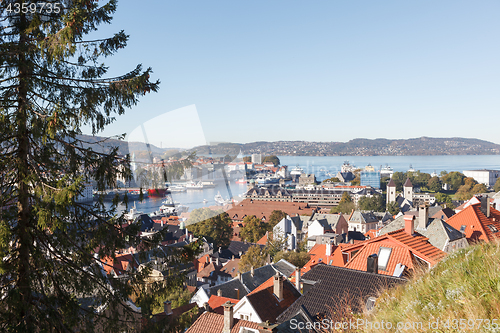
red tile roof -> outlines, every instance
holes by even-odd
[[[208,305],[209,305],[213,312],[217,313],[222,314],[224,313],[224,309],[222,305],[228,301],[229,301],[234,304],[237,304],[239,300],[220,296],[214,295],[212,295],[208,301]]]
[[[405,265],[409,269],[413,269],[415,262],[413,255],[429,263],[430,266],[434,266],[437,262],[446,256],[446,253],[435,247],[428,242],[428,238],[418,234],[410,235],[403,228],[360,243],[351,245],[343,249],[343,252],[351,254],[350,260],[346,263],[345,267],[348,268],[366,271],[367,257],[372,254],[378,254],[380,247],[387,247],[392,249],[387,265],[387,269],[384,271],[379,270],[379,274],[392,275],[397,264]],[[357,251],[354,255],[354,251]]]
[[[224,315],[216,313],[209,312],[205,312],[196,320],[186,332],[187,333],[221,333],[223,329],[224,325]],[[253,329],[257,330],[263,328],[259,324],[252,322],[244,320],[238,319],[234,319],[232,328],[231,333],[240,333],[240,328],[244,327]]]
[[[107,257],[102,260],[103,264],[103,267],[107,274],[111,274],[112,270],[118,276],[123,275],[129,269],[129,265],[132,264],[132,267],[137,268],[138,266],[134,258],[131,254],[123,254],[121,255],[116,255],[114,261],[111,257]]]
[[[329,264],[329,262],[334,260],[333,255],[334,251],[336,248],[334,245],[332,248],[332,255],[330,256],[326,256],[326,244],[317,244],[313,246],[309,252],[311,256],[309,261],[305,264],[301,271],[303,273],[307,272],[308,271],[313,267],[319,263]]]
[[[260,219],[264,218],[265,222],[274,210],[281,210],[294,217],[296,214],[303,215],[311,215],[314,209],[310,207],[305,203],[271,201],[267,201],[251,199],[245,199],[238,203],[233,207],[227,211],[230,217],[234,221],[242,221],[244,217],[254,215]]]
[[[468,241],[475,241],[482,240],[480,241],[490,242],[496,239],[500,239],[500,215],[500,211],[490,206],[490,216],[489,218],[481,211],[480,204],[472,204],[467,207],[447,220],[447,223],[456,229],[460,231],[462,226],[466,226],[464,232]],[[488,226],[492,226],[493,230]],[[495,229],[499,231],[494,232]]]
[[[262,287],[262,289],[256,292],[253,292],[245,296],[263,322],[268,321],[272,323],[276,323],[276,318],[297,300],[301,295],[292,284],[292,283],[282,276],[278,277],[282,279],[283,287],[283,298],[280,302],[274,294],[274,276],[272,279],[268,279],[265,283],[266,286]],[[269,285],[269,280],[273,282]]]

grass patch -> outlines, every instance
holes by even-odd
[[[383,293],[376,303],[376,307],[372,313],[363,318],[371,322],[392,322],[393,330],[385,330],[365,328],[364,332],[396,331],[396,323],[422,323],[422,327],[415,325],[407,325],[407,329],[399,330],[406,332],[459,332],[463,331],[476,332],[500,332],[500,247],[499,243],[480,243],[450,254],[430,271],[425,273],[416,273],[407,284],[396,287]],[[499,329],[488,329],[484,319],[492,320],[496,319]],[[438,327],[429,327],[430,324],[434,324],[438,321]],[[490,324],[490,328],[496,326]]]

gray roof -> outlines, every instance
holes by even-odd
[[[297,267],[292,264],[284,259],[282,259],[275,263],[271,265],[274,267],[275,271],[276,270],[286,277],[288,277],[294,273],[297,268]]]
[[[323,219],[321,220],[326,220],[329,226],[333,229],[335,229],[339,221],[342,216],[342,214],[314,214],[313,219],[317,219],[318,220]]]
[[[269,264],[256,269],[254,269],[254,275],[252,276],[250,271],[242,274],[241,277],[242,281],[245,286],[249,291],[253,291],[255,289],[270,278],[276,274],[276,270],[273,266]]]
[[[440,250],[444,250],[444,247],[447,241],[449,242],[465,237],[463,234],[445,222],[440,219],[428,219],[426,229],[416,229],[415,231],[425,237],[427,237],[430,244],[440,249]],[[379,235],[382,235],[394,231],[398,230],[403,229],[405,225],[404,216],[402,215],[381,229]]]
[[[426,230],[417,230],[418,233],[428,238],[429,239],[429,243],[443,251],[445,246],[447,242],[451,242],[455,240],[460,239],[466,236],[448,224],[440,219],[433,219],[427,226]]]
[[[220,290],[222,297],[237,299],[237,293],[236,288],[239,292],[240,299],[248,294],[248,290],[238,278],[235,278],[227,282],[211,287],[206,290],[208,297],[212,295],[217,295],[218,290]]]
[[[401,215],[385,226],[380,229],[379,235],[381,235],[394,231],[398,230],[403,229],[405,225],[404,216],[405,215]]]
[[[290,217],[290,218],[294,224],[297,229],[298,230],[302,230],[302,226],[310,220],[310,216],[292,216],[294,217]]]
[[[444,208],[439,205],[435,205],[437,206],[428,207],[428,216],[432,216],[439,212],[439,211],[443,209]]]
[[[352,215],[351,220],[350,218],[349,222],[366,223],[372,223],[377,222],[379,221],[377,217],[372,213],[374,212],[367,212],[355,211]]]
[[[316,317],[312,320],[321,320],[322,315],[332,318],[332,320],[338,319],[333,312],[336,306],[342,306],[343,302],[348,301],[351,307],[354,312],[360,312],[361,308],[360,301],[364,303],[369,296],[377,297],[381,289],[385,289],[405,282],[405,280],[400,278],[339,267],[322,264],[319,264],[303,275],[303,280],[315,281],[314,285],[307,290],[305,294],[296,301],[284,312],[277,319],[279,324],[289,320],[302,312],[301,309],[305,309],[308,314]]]

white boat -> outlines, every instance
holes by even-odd
[[[203,183],[199,182],[191,182],[187,184],[186,185],[186,189],[189,190],[202,190],[204,187]]]
[[[125,213],[124,216],[125,219],[129,221],[133,221],[134,220],[141,215],[143,215],[143,212],[138,211],[136,207],[135,202],[134,203],[134,207],[130,209],[129,213]]]
[[[290,172],[290,175],[293,176],[299,176],[304,173],[304,170],[297,165],[297,166],[293,168]]]
[[[350,172],[354,172],[356,170],[356,166],[354,165],[349,163],[349,161],[344,161],[343,165],[341,167],[341,172],[343,173]]]
[[[183,192],[187,190],[186,186],[180,185],[173,185],[169,187],[169,190],[172,192]]]
[[[228,199],[229,200],[224,200],[224,199],[220,193],[219,191],[215,196],[214,199],[216,203],[223,206],[223,205],[230,204],[232,201]]]

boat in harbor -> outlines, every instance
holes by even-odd
[[[183,192],[187,190],[186,186],[182,185],[173,185],[169,187],[169,190],[172,192]]]
[[[224,199],[220,193],[219,191],[215,196],[214,199],[216,203],[222,206],[228,204],[229,204],[233,201],[229,200],[231,199],[225,200]]]
[[[244,178],[241,178],[235,181],[236,184],[247,184],[247,182],[246,178],[242,177]]]
[[[128,221],[133,221],[138,217],[144,214],[143,213],[143,212],[137,210],[135,203],[134,201],[134,207],[131,208],[129,212],[124,214],[124,218]]]
[[[164,188],[157,188],[153,189],[148,189],[147,192],[150,198],[151,197],[163,197],[167,194],[170,193],[168,189]]]
[[[298,166],[294,167],[291,171],[290,169],[290,174],[292,177],[297,176],[299,176],[304,173],[304,170],[297,165]]]
[[[186,185],[186,189],[189,190],[201,190],[205,187],[204,186],[202,182],[191,182],[187,184]]]
[[[380,169],[380,173],[381,177],[388,177],[392,178],[392,176],[394,172],[393,168],[386,164],[383,168],[381,165]]]

